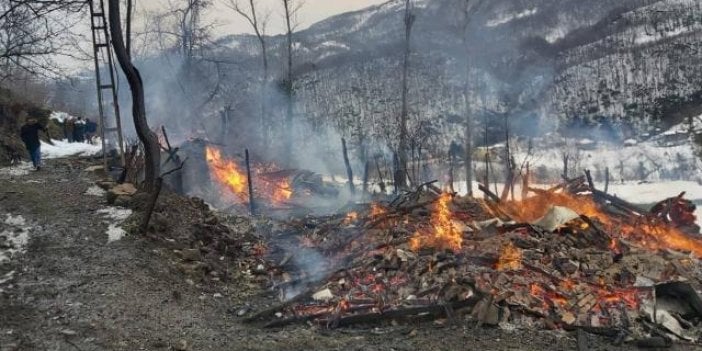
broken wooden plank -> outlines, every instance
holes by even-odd
[[[447,315],[447,306],[452,310],[475,306],[484,296],[481,294],[476,294],[465,300],[450,303],[429,305],[430,306],[415,306],[395,309],[391,310],[346,316],[335,319],[319,320],[319,322],[325,323],[329,328],[344,327],[361,324],[375,324],[387,321],[409,319],[418,317],[433,318],[439,318]]]
[[[501,200],[498,196],[488,189],[485,185],[481,184],[479,184],[479,190],[481,191],[487,196],[494,202],[496,203],[500,203],[502,201]]]

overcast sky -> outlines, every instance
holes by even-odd
[[[360,9],[373,5],[383,3],[389,0],[303,0],[304,4],[298,14],[299,29],[303,29],[316,22],[337,14]],[[225,5],[231,0],[213,0],[213,6],[206,15],[206,19],[216,21],[217,25],[216,34],[220,35],[244,33],[252,33],[250,26],[244,19],[237,15]],[[284,25],[282,15],[282,0],[255,0],[256,4],[264,11],[271,12],[267,34],[278,34],[283,32]],[[146,0],[141,2],[141,6],[151,9],[165,8],[169,0]],[[249,0],[240,0],[246,6]],[[170,0],[173,4],[179,2],[176,0]]]

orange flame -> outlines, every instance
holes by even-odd
[[[226,186],[243,201],[248,201],[247,178],[245,172],[239,169],[238,165],[231,160],[227,160],[222,158],[220,150],[206,146],[206,159],[210,167],[210,171],[215,175],[216,179]]]
[[[621,252],[621,248],[620,248],[618,240],[614,238],[613,237],[610,241],[609,247],[612,252],[616,254],[620,254]]]
[[[637,290],[635,289],[616,289],[612,291],[609,291],[605,289],[600,289],[597,293],[598,297],[598,301],[607,304],[616,304],[621,303],[627,306],[628,308],[635,309],[639,307],[640,301]]]
[[[227,188],[243,203],[248,203],[249,199],[248,188],[248,181],[246,173],[232,160],[223,158],[220,150],[214,147],[206,146],[206,158],[211,172],[217,181],[222,184]],[[262,175],[260,169],[253,170],[260,175],[255,180],[258,186],[254,192],[257,196],[276,204],[284,202],[292,197],[293,191],[291,186],[287,179],[269,179]]]
[[[371,209],[370,216],[373,218],[383,215],[387,213],[387,210],[379,204],[377,203],[372,203],[371,205]]]
[[[579,214],[598,219],[604,226],[607,232],[616,237],[623,237],[640,246],[653,250],[670,249],[693,253],[697,257],[702,257],[702,241],[691,237],[679,230],[655,219],[642,216],[638,217],[637,223],[627,223],[613,217],[601,210],[591,197],[552,192],[553,193],[541,193],[536,196],[530,197],[517,202],[503,204],[503,209],[515,220],[525,222],[532,222],[544,216],[552,206],[561,206],[569,208]],[[611,248],[616,251],[621,249],[613,244]],[[586,230],[589,226],[583,225],[581,229]]]
[[[436,208],[432,216],[431,222],[433,227],[433,235],[425,235],[417,231],[410,240],[410,246],[412,250],[417,251],[423,247],[430,247],[440,249],[450,249],[454,251],[460,251],[463,239],[462,234],[454,225],[451,220],[451,212],[449,206],[453,198],[451,194],[447,193],[442,193],[437,203]]]
[[[272,197],[273,201],[277,203],[284,202],[285,200],[289,200],[292,196],[293,192],[288,181],[286,180],[282,180],[277,183],[277,185],[274,189]]]
[[[530,294],[536,298],[542,301],[542,308],[547,309],[549,308],[549,304],[563,308],[568,305],[568,299],[562,295],[557,292],[553,291],[548,291],[538,283],[534,282],[530,284],[529,289]]]
[[[354,212],[348,212],[343,222],[343,224],[347,224],[346,225],[350,224],[354,222],[358,219],[358,213],[354,211]]]
[[[522,268],[521,260],[522,258],[522,253],[520,249],[515,247],[511,241],[502,248],[496,268],[496,269],[500,271],[509,270],[518,270]]]

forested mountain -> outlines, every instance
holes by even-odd
[[[531,135],[577,127],[598,127],[617,139],[637,136],[654,124],[675,124],[690,115],[702,113],[702,71],[698,70],[702,59],[702,3],[695,0],[490,0],[470,10],[467,23],[462,15],[465,0],[413,0],[415,20],[411,38],[409,98],[412,139],[428,147],[445,150],[451,141],[461,142],[466,112],[474,115],[476,139],[481,142],[500,142],[505,124],[518,134]],[[400,109],[402,58],[404,35],[404,2],[392,1],[362,10],[334,16],[294,34],[295,118],[300,141],[318,138],[319,130],[332,130],[360,144],[372,140],[391,148],[396,144],[397,120]],[[226,108],[237,125],[259,124],[258,112],[261,63],[257,38],[248,34],[221,37],[208,47],[207,56],[191,62],[180,59],[173,53],[142,59],[140,65],[146,83],[150,116],[157,122],[178,120],[183,133],[203,127],[206,116],[217,116]],[[292,132],[282,130],[278,121],[283,121],[282,92],[278,87],[284,72],[285,35],[267,37],[272,81],[268,94],[268,122],[275,135]],[[488,122],[489,135],[485,139],[483,122]],[[251,132],[238,137],[252,139]]]

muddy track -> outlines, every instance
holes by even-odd
[[[377,328],[347,329],[330,331],[311,326],[296,326],[283,329],[267,330],[241,323],[235,313],[247,302],[255,306],[261,303],[237,294],[237,281],[215,285],[191,284],[173,265],[167,252],[148,239],[127,237],[109,243],[106,233],[109,225],[115,222],[102,212],[108,207],[103,197],[85,194],[97,178],[93,173],[83,171],[88,164],[65,161],[51,161],[44,171],[20,175],[0,174],[0,230],[22,230],[5,223],[7,215],[22,217],[30,237],[24,253],[17,253],[8,261],[0,262],[0,351],[11,350],[218,350],[452,350],[472,349],[493,350],[570,350],[576,347],[574,335],[563,332],[512,331],[474,327],[474,322],[463,320],[452,323],[388,326]],[[590,336],[591,350],[618,350],[604,340]]]

